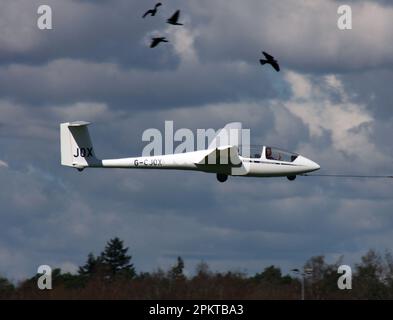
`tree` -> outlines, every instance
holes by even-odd
[[[338,268],[342,263],[342,256],[333,264],[328,264],[325,260],[325,256],[321,255],[312,257],[308,260],[304,266],[304,269],[312,270],[308,276],[307,275],[309,295],[315,299],[319,299],[328,298],[332,296],[337,296],[338,293],[345,294],[345,291],[340,291],[337,286],[337,281],[339,276],[337,273]]]
[[[110,272],[112,276],[121,275],[133,278],[135,275],[135,270],[133,264],[130,263],[132,257],[129,255],[127,255],[128,247],[125,248],[123,242],[119,238],[115,237],[107,242],[105,249],[101,254],[100,258],[102,262],[109,267]]]
[[[279,283],[281,279],[281,272],[280,268],[276,268],[276,267],[272,265],[270,266],[265,268],[263,272],[261,273],[257,273],[254,278],[257,280],[262,280],[271,283]]]
[[[253,278],[253,279],[258,281],[262,281],[271,285],[286,284],[290,283],[292,279],[288,276],[283,277],[280,268],[276,267],[273,265],[270,266],[265,268],[263,272],[261,273],[257,273]]]
[[[84,276],[90,276],[98,271],[98,270],[101,264],[102,266],[102,261],[101,257],[95,257],[93,253],[89,253],[88,256],[88,258],[84,266],[79,267],[78,274]]]
[[[203,261],[201,261],[196,267],[196,277],[203,278],[209,278],[211,275],[212,277],[212,272],[211,272],[209,267],[207,263]]]
[[[177,264],[172,267],[169,272],[169,276],[171,279],[178,280],[185,279],[185,277],[183,273],[184,267],[184,263],[183,259],[179,256],[177,259]]]
[[[14,291],[15,289],[14,285],[6,278],[0,277],[0,296],[2,296],[6,297]]]
[[[387,288],[384,283],[384,267],[382,258],[380,254],[373,250],[369,250],[365,255],[361,257],[361,263],[356,265],[356,270],[354,280],[354,289],[358,296],[358,298],[365,299],[382,299],[387,296],[388,293]]]
[[[393,256],[391,252],[387,250],[385,253],[386,269],[384,277],[385,277],[386,285],[389,293],[387,297],[384,298],[389,299],[393,299]]]

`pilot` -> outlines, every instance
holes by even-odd
[[[273,156],[272,155],[272,151],[270,147],[267,147],[266,150],[266,158],[269,159],[274,160]]]

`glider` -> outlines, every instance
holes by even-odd
[[[217,180],[224,183],[230,176],[265,177],[286,177],[291,181],[295,179],[297,175],[301,175],[318,170],[321,166],[301,155],[266,146],[259,147],[257,153],[251,155],[243,156],[239,153],[241,142],[241,122],[229,123],[215,135],[207,149],[183,153],[141,157],[135,157],[116,159],[108,159],[102,160],[97,158],[90,137],[88,129],[89,122],[79,121],[60,124],[61,161],[62,165],[75,168],[81,171],[87,168],[112,168],[157,169],[190,170],[199,171],[216,174]],[[233,143],[227,144],[229,135],[236,138],[228,140]]]

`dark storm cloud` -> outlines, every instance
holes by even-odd
[[[52,8],[53,16],[53,29],[44,31],[37,29],[37,9],[42,3],[38,1],[15,0],[17,1],[6,1],[2,5],[3,9],[0,16],[9,22],[9,32],[5,33],[0,38],[2,45],[0,52],[0,63],[5,64],[9,63],[44,64],[58,58],[71,58],[92,61],[111,62],[138,68],[158,69],[176,65],[177,59],[169,50],[161,50],[161,59],[157,59],[157,53],[148,48],[145,39],[148,33],[158,33],[165,28],[164,19],[162,15],[144,22],[141,17],[146,7],[146,2],[116,0],[111,2],[50,0],[44,3]],[[165,65],[159,62],[164,59]]]
[[[16,0],[3,2],[2,16],[10,25],[1,36],[0,63],[18,62],[23,63],[47,63],[52,60],[62,58],[83,59],[100,62],[112,62],[136,68],[152,69],[174,67],[178,61],[173,53],[162,50],[166,56],[164,65],[157,57],[156,50],[147,50],[144,40],[150,32],[162,32],[166,31],[165,18],[175,8],[183,6],[187,22],[186,27],[195,31],[196,48],[199,55],[205,59],[222,60],[241,60],[256,65],[261,49],[273,51],[285,67],[310,72],[345,72],[378,66],[392,66],[392,46],[389,35],[392,28],[393,12],[391,8],[382,6],[380,2],[360,1],[353,1],[354,28],[350,31],[339,31],[336,25],[338,17],[337,12],[338,3],[332,0],[311,2],[303,1],[248,1],[247,7],[236,1],[191,1],[184,3],[180,1],[165,4],[157,17],[145,20],[140,17],[150,3],[138,1],[117,0],[109,2],[52,0],[47,3],[53,7],[54,17],[54,29],[50,31],[40,31],[36,26],[36,9],[41,2],[37,1]],[[369,19],[370,15],[379,19]]]
[[[354,100],[358,102],[367,103],[369,109],[380,119],[387,119],[392,117],[393,115],[392,109],[393,93],[389,85],[385,85],[390,82],[393,77],[393,71],[383,68],[375,70],[362,72],[360,73],[343,75],[343,82],[347,90],[351,92],[354,96]]]
[[[256,59],[256,53],[264,50],[274,53],[283,67],[315,73],[324,73],[328,72],[339,73],[379,66],[392,67],[392,56],[391,33],[393,12],[391,8],[385,8],[371,1],[360,1],[353,4],[353,30],[347,31],[342,31],[337,28],[338,17],[337,12],[338,4],[333,1],[272,1],[249,1],[247,6],[235,1],[216,1],[212,2],[204,1],[202,5],[198,2],[192,2],[194,14],[203,18],[196,43],[201,55],[206,59],[240,59],[253,63]]]
[[[276,89],[271,75],[261,74],[260,70],[241,64],[222,64],[192,65],[169,71],[143,71],[132,69],[122,69],[118,66],[113,64],[98,64],[72,60],[56,60],[46,66],[35,66],[13,65],[1,68],[0,81],[0,96],[20,102],[40,105],[73,103],[79,101],[95,101],[107,103],[113,107],[119,107],[136,110],[147,107],[151,109],[168,108],[184,105],[200,105],[210,102],[239,100],[243,98],[272,98],[278,95],[280,91]]]

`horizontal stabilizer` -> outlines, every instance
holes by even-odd
[[[67,124],[69,128],[70,127],[75,127],[86,126],[90,124],[90,122],[82,121],[73,121],[75,122],[71,122]]]

